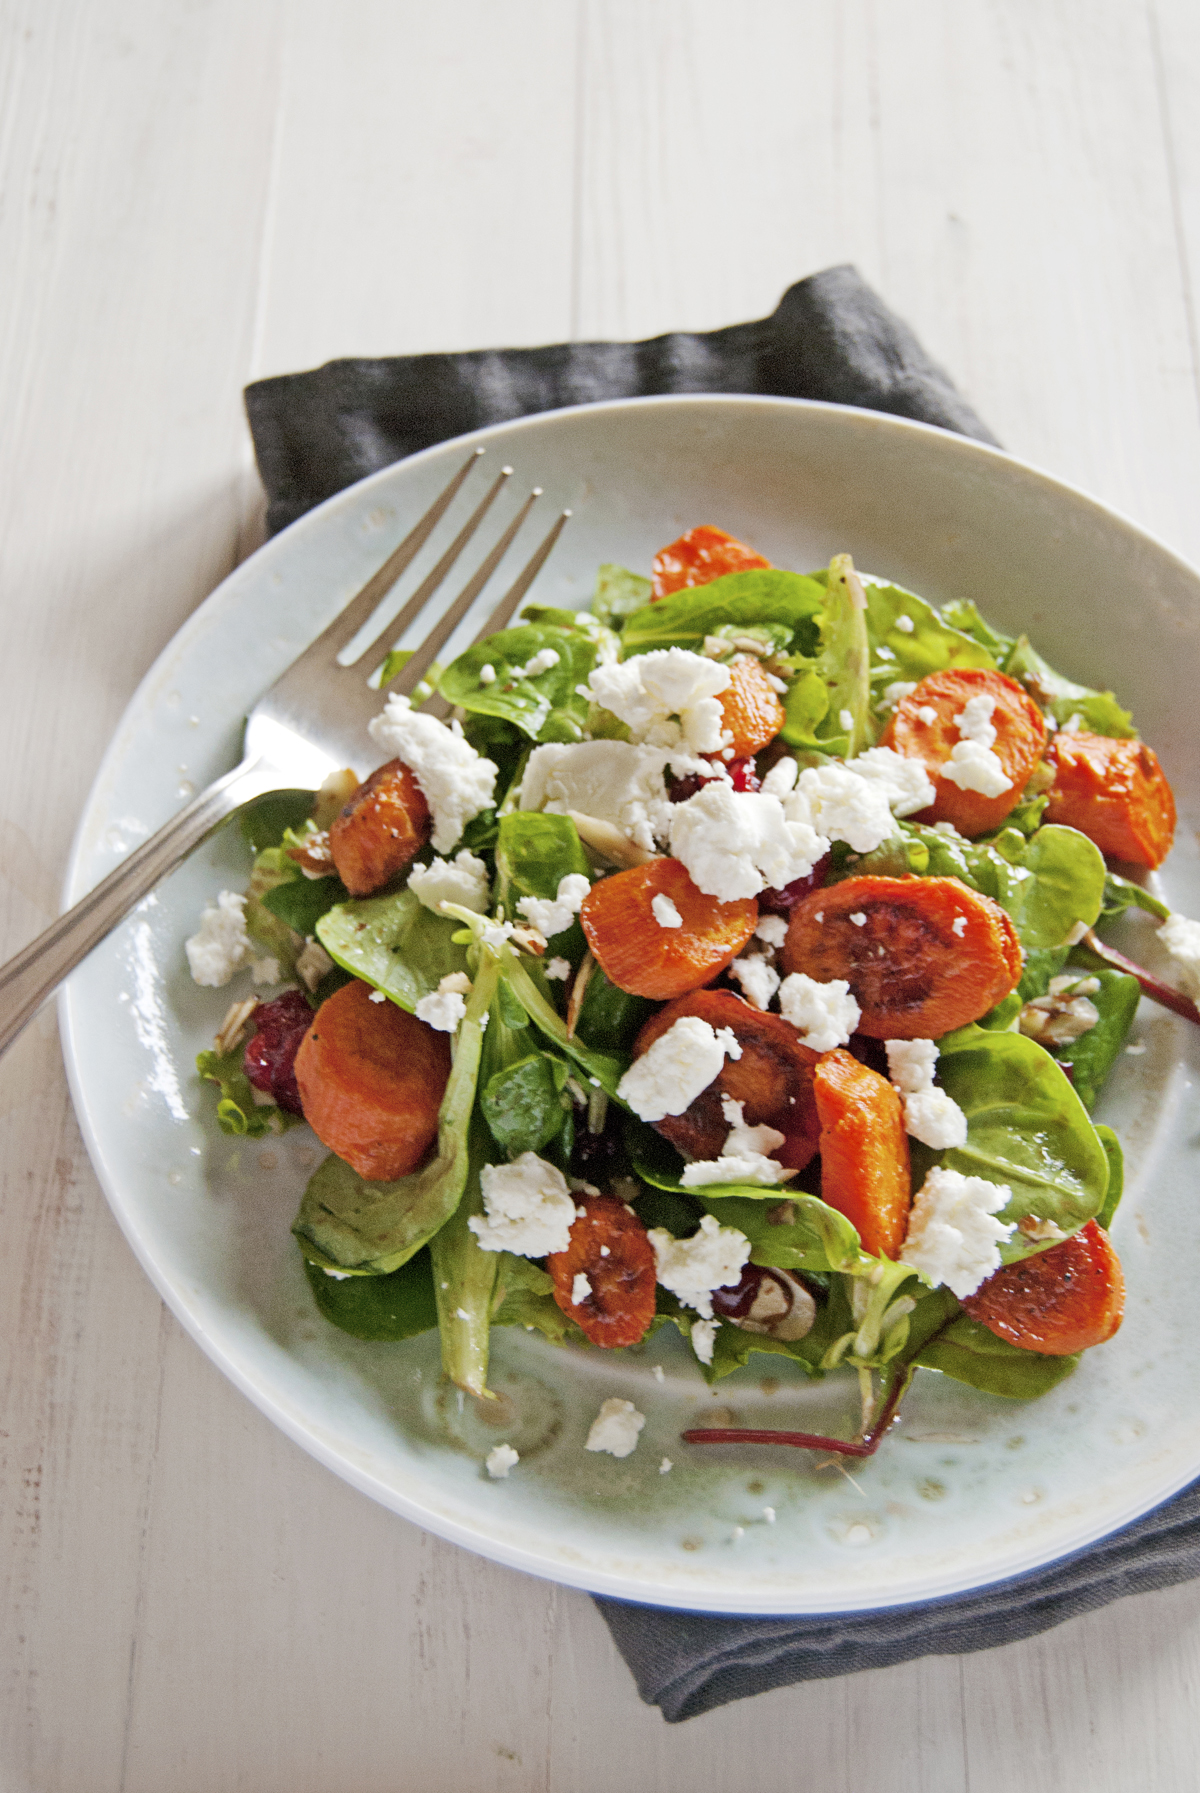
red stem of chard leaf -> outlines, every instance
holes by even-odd
[[[862,1458],[872,1456],[897,1416],[899,1405],[912,1379],[914,1366],[905,1365],[893,1376],[885,1400],[868,1428],[856,1442],[800,1432],[732,1427],[691,1429],[681,1434],[684,1441],[693,1444],[773,1444]]]
[[[1136,978],[1144,994],[1193,1023],[1200,1025],[1200,1010],[1194,1002],[1177,989],[1161,980],[1098,938],[1091,929],[1082,938],[1090,950],[1115,968]]]

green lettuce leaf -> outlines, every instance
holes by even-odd
[[[437,1309],[443,1371],[455,1385],[476,1396],[490,1398],[487,1382],[491,1317],[495,1301],[500,1254],[482,1250],[468,1223],[470,1218],[485,1212],[479,1177],[483,1165],[494,1160],[495,1150],[477,1113],[470,1118],[467,1177],[462,1199],[430,1241],[430,1256]]]
[[[776,623],[788,625],[793,649],[806,653],[814,652],[819,641],[815,621],[825,602],[824,586],[815,579],[777,568],[728,574],[701,587],[677,592],[630,614],[625,621],[621,639],[624,657],[674,646],[699,652],[707,635],[717,633],[722,625]]]
[[[539,1331],[554,1343],[562,1343],[567,1336],[580,1337],[579,1331],[553,1299],[553,1280],[549,1274],[527,1259],[505,1252],[498,1255],[498,1269],[491,1325],[496,1326],[516,1326]]]
[[[270,1133],[278,1134],[297,1124],[300,1118],[272,1104],[256,1104],[252,1086],[244,1070],[244,1046],[240,1045],[229,1053],[221,1056],[211,1049],[197,1055],[196,1064],[199,1076],[218,1085],[217,1119],[222,1132],[233,1137],[261,1138]]]
[[[576,688],[586,682],[601,653],[602,639],[595,631],[544,624],[526,624],[494,634],[459,656],[441,675],[437,687],[447,701],[472,713],[494,716],[510,722],[535,741],[577,742],[583,738],[589,705]],[[531,677],[521,670],[546,649],[558,654],[557,664]],[[483,666],[492,665],[496,678],[486,685],[479,682]]]
[[[1118,1137],[1112,1128],[1102,1124],[1096,1124],[1096,1130],[1109,1161],[1109,1181],[1103,1205],[1096,1217],[1097,1224],[1106,1231],[1110,1229],[1123,1193],[1124,1171],[1123,1149]]]
[[[1061,727],[1078,715],[1081,727],[1088,732],[1119,738],[1137,738],[1130,714],[1121,708],[1111,690],[1102,692],[1078,685],[1054,671],[1022,634],[1014,643],[1003,663],[1001,670],[1024,685],[1037,702]]]
[[[937,1370],[983,1392],[1019,1399],[1037,1399],[1070,1375],[1078,1365],[1079,1356],[1048,1356],[1015,1347],[963,1313],[931,1339],[913,1359],[918,1365]]]
[[[1014,639],[997,631],[983,619],[974,603],[968,600],[952,599],[940,605],[940,614],[945,623],[955,630],[967,635],[988,651],[996,665],[1000,664],[1014,644]]]
[[[459,924],[427,909],[408,888],[398,892],[345,902],[328,911],[317,923],[316,936],[337,965],[353,976],[373,985],[404,1009],[413,1012],[419,999],[436,991],[442,976],[467,971],[466,950],[453,940]]]
[[[1122,1050],[1135,1016],[1142,993],[1135,977],[1110,968],[1080,971],[1079,975],[1097,979],[1101,988],[1087,997],[1099,1011],[1100,1019],[1090,1030],[1068,1045],[1052,1049],[1056,1061],[1072,1065],[1072,1086],[1086,1109],[1092,1109]]]
[[[597,619],[615,630],[621,630],[627,617],[650,603],[652,591],[652,581],[615,563],[604,563],[598,570],[595,589],[590,606],[591,612]]]
[[[397,1342],[432,1329],[438,1324],[429,1252],[422,1250],[399,1269],[385,1276],[332,1277],[322,1268],[305,1257],[305,1270],[321,1315],[343,1331],[363,1340]]]
[[[628,1066],[629,1060],[625,1055],[618,1057],[585,1045],[578,1035],[569,1036],[566,1024],[537,986],[524,964],[510,953],[505,960],[503,972],[510,988],[533,1023],[559,1051],[581,1069],[589,1081],[615,1099],[618,1085]]]
[[[281,846],[286,832],[302,830],[310,817],[316,793],[310,791],[294,790],[268,793],[244,806],[237,816],[241,833],[255,856],[266,849]]]
[[[302,937],[306,939],[315,935],[319,921],[335,905],[349,900],[349,894],[340,877],[334,875],[311,880],[302,874],[296,879],[283,881],[264,894],[263,901],[266,908]]]
[[[521,920],[519,905],[522,898],[553,899],[563,877],[576,874],[591,878],[590,866],[571,817],[528,811],[513,811],[500,817],[496,849],[497,899],[510,919]],[[577,966],[586,948],[582,930],[577,920],[554,938],[553,955],[567,957]]]
[[[1114,919],[1125,913],[1129,907],[1137,907],[1164,922],[1172,914],[1168,906],[1139,885],[1109,871],[1106,882],[1100,921]]]
[[[658,1005],[651,1000],[633,995],[614,986],[597,965],[588,978],[576,1025],[576,1036],[587,1046],[599,1050],[610,1049],[623,1056],[631,1055],[637,1034]]]
[[[953,626],[926,601],[903,589],[865,574],[861,576],[868,600],[867,622],[872,648],[872,682],[885,684],[897,681],[916,682],[932,673],[955,667],[995,668],[994,655],[970,634]],[[898,618],[905,617],[913,624],[910,632],[896,626]]]
[[[559,1059],[538,1050],[492,1073],[480,1092],[480,1107],[493,1139],[512,1159],[527,1151],[539,1152],[562,1132],[566,1115],[571,1112],[571,1099],[565,1092],[569,1067]]]

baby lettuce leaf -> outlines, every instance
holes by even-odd
[[[724,1225],[737,1228],[751,1240],[751,1261],[765,1266],[819,1273],[869,1271],[877,1261],[862,1251],[857,1232],[845,1217],[815,1196],[799,1191],[790,1194],[785,1188],[758,1191],[750,1198],[745,1185],[727,1197],[715,1196],[712,1187],[696,1192],[704,1198],[702,1206]],[[765,1203],[762,1196],[775,1198]]]
[[[521,920],[519,905],[521,898],[553,899],[563,877],[574,874],[591,878],[590,868],[573,821],[569,817],[528,811],[513,811],[500,817],[496,848],[497,900],[511,919]],[[579,922],[574,922],[555,939],[554,955],[567,955],[575,964],[582,957],[584,942]]]
[[[562,1132],[566,1113],[571,1112],[571,1098],[564,1093],[569,1068],[562,1060],[540,1051],[535,1051],[492,1073],[480,1091],[480,1107],[494,1141],[512,1159],[527,1151],[539,1152]]]
[[[822,1359],[837,1339],[854,1325],[841,1281],[835,1280],[818,1304],[813,1329],[802,1340],[786,1341],[747,1331],[729,1322],[722,1322],[715,1336],[712,1363],[703,1367],[706,1381],[711,1385],[746,1364],[752,1354],[784,1356],[802,1365],[808,1376],[823,1378]],[[696,1318],[685,1311],[685,1322]]]
[[[1100,921],[1114,919],[1125,913],[1128,908],[1137,907],[1164,922],[1172,914],[1168,906],[1139,885],[1109,871],[1106,882]]]
[[[1097,1224],[1106,1231],[1110,1229],[1123,1193],[1124,1169],[1123,1149],[1118,1137],[1112,1128],[1102,1124],[1096,1124],[1096,1130],[1109,1161],[1109,1182],[1103,1205],[1096,1217]]]
[[[299,878],[282,882],[266,893],[262,899],[265,907],[306,940],[314,935],[320,920],[335,905],[349,900],[349,894],[340,877],[334,875],[310,880],[302,874]]]
[[[585,1045],[578,1035],[569,1036],[565,1022],[551,1005],[521,961],[510,953],[506,956],[503,973],[510,987],[532,1022],[561,1053],[581,1069],[589,1081],[615,1099],[618,1085],[628,1066],[627,1056],[617,1057]]]
[[[294,790],[268,793],[244,806],[238,816],[240,831],[254,854],[282,844],[285,832],[302,830],[312,813],[315,795],[312,791]]]
[[[252,869],[244,912],[248,933],[263,952],[277,958],[282,978],[294,978],[296,959],[304,944],[304,937],[266,907],[265,896],[280,886],[303,876],[281,847],[270,847],[258,853]]]
[[[818,620],[821,648],[813,669],[825,685],[828,695],[828,710],[816,730],[815,745],[827,753],[853,757],[871,745],[876,733],[870,710],[870,648],[866,609],[860,606],[864,590],[848,555],[836,555],[830,563],[822,608]]]
[[[1009,1186],[1013,1194],[999,1218],[1012,1223],[1028,1215],[1051,1221],[1070,1234],[1100,1212],[1108,1186],[1108,1158],[1083,1105],[1058,1063],[1039,1044],[1017,1033],[996,1033],[971,1025],[941,1038],[937,1079],[968,1117],[967,1144],[940,1154],[944,1167]],[[1029,1255],[1030,1243],[1019,1233],[999,1248],[1006,1263]],[[924,1148],[914,1148],[914,1187],[919,1185],[931,1160]]]
[[[934,1336],[915,1356],[915,1364],[934,1369],[984,1392],[1019,1399],[1037,1399],[1070,1375],[1078,1365],[1080,1355],[1050,1356],[1018,1348],[997,1337],[988,1328],[962,1313]]]
[[[1081,721],[1076,725],[1088,732],[1119,738],[1137,738],[1130,714],[1121,708],[1111,691],[1102,692],[1078,685],[1054,671],[1022,635],[1013,644],[1002,664],[1003,671],[1024,685],[1039,704],[1061,727],[1077,715]]]
[[[452,939],[459,924],[426,908],[408,888],[398,892],[338,904],[317,922],[317,938],[339,967],[383,992],[398,1005],[412,1013],[421,998],[436,991],[442,976],[467,971],[466,950]]]
[[[940,605],[940,614],[944,622],[957,631],[969,636],[993,655],[993,664],[1000,665],[1014,644],[1014,639],[997,631],[983,619],[974,603],[968,600],[952,599]]]
[[[444,1373],[460,1388],[479,1397],[490,1397],[487,1381],[491,1316],[495,1298],[500,1254],[483,1250],[469,1227],[469,1219],[484,1212],[479,1172],[496,1154],[481,1118],[476,1113],[469,1121],[469,1166],[462,1200],[431,1240],[430,1253]]]
[[[873,659],[872,677],[880,682],[917,681],[930,674],[953,667],[994,668],[996,662],[992,653],[970,634],[950,625],[927,601],[894,585],[860,574],[868,600],[867,620]],[[908,633],[896,626],[898,617],[908,617],[914,627]],[[880,646],[889,650],[880,656]]]
[[[596,585],[590,606],[592,614],[603,623],[616,630],[621,630],[627,617],[651,603],[652,581],[615,563],[605,563],[598,570]]]
[[[587,982],[576,1025],[576,1034],[585,1045],[601,1050],[611,1048],[622,1054],[631,1054],[638,1033],[657,1005],[648,999],[627,993],[611,983],[597,965]],[[556,939],[556,949],[562,943]]]
[[[1136,978],[1111,968],[1079,973],[1095,978],[1101,987],[1087,997],[1099,1011],[1100,1019],[1091,1029],[1070,1044],[1053,1050],[1056,1061],[1072,1065],[1072,1086],[1086,1109],[1092,1109],[1121,1052],[1133,1022],[1141,996],[1141,990]]]
[[[219,1090],[217,1117],[222,1132],[235,1137],[261,1138],[270,1133],[277,1134],[298,1123],[298,1117],[272,1104],[255,1103],[253,1089],[244,1070],[244,1046],[240,1045],[223,1056],[210,1049],[197,1054],[196,1065],[201,1077],[216,1084]]]
[[[548,1273],[527,1259],[506,1252],[498,1254],[498,1267],[491,1325],[496,1326],[518,1326],[539,1331],[553,1343],[561,1343],[568,1335],[579,1336],[579,1332],[553,1299],[553,1280]]]
[[[790,628],[792,649],[812,654],[820,639],[814,622],[824,606],[825,592],[819,580],[776,568],[728,574],[701,587],[677,592],[628,615],[621,635],[624,657],[676,646],[699,653],[706,636],[729,624],[781,623]]]
[[[331,1277],[320,1267],[305,1257],[305,1270],[317,1304],[324,1317],[345,1332],[364,1340],[397,1342],[429,1330],[438,1324],[429,1252],[423,1249],[399,1269],[385,1276]]]
[[[583,738],[589,703],[575,688],[587,681],[600,651],[600,639],[591,631],[545,624],[526,624],[494,634],[461,655],[439,676],[438,689],[447,700],[471,713],[491,715],[513,723],[529,738],[540,741],[577,742]],[[556,664],[530,677],[521,670],[546,649],[558,655]],[[479,680],[485,664],[492,666],[496,678],[485,685]]]
[[[430,1241],[459,1205],[468,1175],[468,1133],[475,1099],[483,1036],[483,1021],[496,988],[499,968],[484,954],[459,1028],[453,1064],[441,1106],[436,1154],[424,1167],[394,1182],[365,1181],[346,1162],[331,1154],[309,1180],[293,1230],[306,1256],[319,1265],[364,1274],[384,1275],[402,1266]]]

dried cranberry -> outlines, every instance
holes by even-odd
[[[830,856],[826,855],[814,867],[811,873],[781,888],[763,890],[758,897],[760,912],[787,915],[809,893],[822,885],[830,862]]]
[[[755,761],[751,756],[733,760],[725,764],[722,770],[714,769],[710,777],[696,773],[672,780],[668,789],[668,800],[673,803],[685,802],[700,791],[705,785],[722,780],[723,774],[727,774],[734,792],[754,792],[759,790],[761,782],[756,774]]]
[[[670,784],[668,790],[668,800],[673,803],[682,803],[694,796],[707,784],[714,781],[696,774],[691,774],[674,780]]]
[[[281,1109],[302,1116],[303,1109],[294,1071],[295,1059],[300,1045],[314,1018],[313,1011],[302,991],[294,988],[256,1009],[254,1018],[257,1030],[246,1046],[243,1069],[252,1085],[270,1096]]]
[[[751,757],[731,760],[727,767],[734,792],[756,792],[761,788],[761,782],[756,773],[755,759]]]

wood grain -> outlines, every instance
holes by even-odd
[[[0,662],[0,953],[14,950],[53,914],[71,832],[98,757],[137,679],[190,610],[257,539],[260,509],[239,402],[247,379],[339,356],[712,326],[765,312],[794,277],[852,259],[916,327],[1012,449],[1090,488],[1200,558],[1197,292],[1200,288],[1200,18],[1189,1],[749,0],[461,0],[452,9],[374,0],[337,8],[322,0],[3,0],[0,20],[0,582],[5,650]],[[1135,1784],[1192,1789],[1200,1678],[1200,1589],[1185,1587],[1127,1601],[1021,1645],[771,1693],[673,1729],[642,1705],[589,1600],[485,1564],[386,1515],[300,1453],[224,1382],[165,1312],[119,1235],[81,1150],[49,1016],[44,1014],[0,1065],[0,1379],[0,1791],[77,1793],[537,1790],[717,1793],[755,1779],[852,1789],[884,1770],[896,1793],[1112,1793]]]

